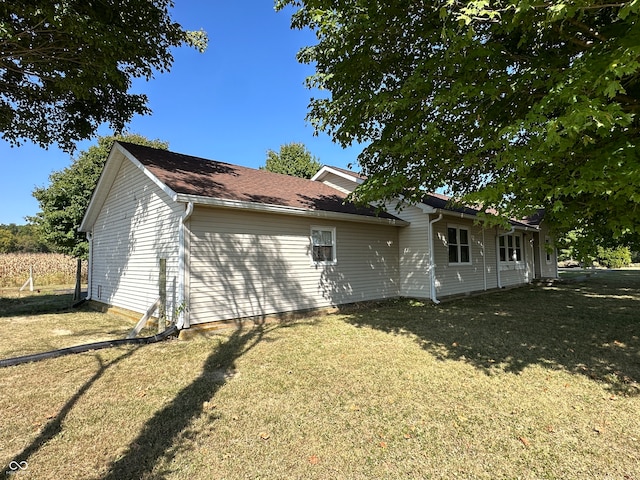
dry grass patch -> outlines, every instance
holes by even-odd
[[[131,321],[118,316],[100,313],[84,308],[73,309],[73,295],[55,293],[55,290],[44,290],[37,294],[23,294],[19,296],[13,292],[10,296],[5,292],[0,297],[0,328],[7,334],[4,341],[0,343],[0,359],[43,352],[87,343],[120,338],[125,338],[128,332],[133,326]]]
[[[108,479],[379,478],[499,478],[640,479],[640,389],[639,325],[640,275],[592,277],[587,283],[525,288],[433,306],[410,301],[388,302],[366,309],[282,325],[227,332],[214,337],[89,353],[0,370],[0,409],[6,413],[1,425],[0,464],[27,461],[30,478]]]

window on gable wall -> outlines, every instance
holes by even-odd
[[[546,263],[551,263],[552,261],[552,253],[551,242],[549,237],[545,237],[545,247],[546,259]]]
[[[319,227],[312,227],[311,232],[312,254],[312,259],[314,263],[336,263],[335,238],[335,228]]]
[[[499,253],[501,262],[518,262],[522,261],[522,238],[520,234],[511,234],[507,235],[499,236]]]
[[[447,238],[449,263],[471,263],[470,252],[469,232],[468,229],[459,227],[449,226],[447,230]]]

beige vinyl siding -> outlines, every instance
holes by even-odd
[[[326,174],[321,182],[328,186],[338,190],[344,193],[351,193],[357,187],[357,183],[347,179],[341,176],[330,173]]]
[[[540,273],[542,278],[555,278],[557,275],[557,252],[554,246],[553,239],[550,237],[548,229],[543,222],[540,227],[539,242],[540,268]],[[549,255],[549,259],[547,261],[547,255],[548,253],[546,248],[545,241],[548,241],[553,250]]]
[[[300,218],[292,216],[197,207],[190,220],[190,258],[189,301],[190,323],[194,324],[234,318],[265,315],[398,296],[398,263],[397,228],[393,227]],[[314,265],[310,255],[310,238],[311,226],[322,226],[336,229],[336,247],[337,263],[333,265]]]
[[[93,228],[92,253],[92,270],[91,299],[137,312],[145,312],[158,296],[159,258],[167,258],[167,306],[169,312],[173,311],[178,282],[178,228],[180,215],[184,208],[182,204],[176,204],[142,172],[126,159],[121,167]]]
[[[492,270],[495,270],[495,263],[491,265],[489,257],[485,258],[485,245],[489,251],[491,242],[495,242],[495,238],[491,231],[485,231],[483,245],[483,232],[481,227],[475,226],[469,221],[445,216],[439,221],[433,224],[435,269],[436,277],[436,291],[438,296],[444,296],[484,290],[485,286],[485,271],[488,289]],[[447,233],[448,227],[464,228],[468,230],[471,262],[469,264],[463,263],[449,264]]]
[[[522,251],[523,259],[519,262],[500,262],[500,273],[501,285],[504,287],[519,285],[531,282],[534,278],[534,252],[533,243],[529,241],[533,238],[533,233],[529,232],[515,231],[514,234],[520,235],[522,239]]]
[[[431,293],[430,274],[429,239],[429,216],[416,206],[407,206],[400,212],[394,210],[392,204],[388,204],[387,207],[391,213],[411,223],[410,225],[399,230],[400,276],[400,288],[401,296],[417,298],[430,298]]]

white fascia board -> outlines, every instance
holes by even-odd
[[[420,202],[415,205],[418,208],[424,213],[427,214],[433,214],[437,212],[437,209],[433,207],[426,204]]]
[[[326,174],[330,173],[341,177],[358,184],[362,184],[363,180],[362,179],[346,173],[335,169],[328,166],[324,166],[310,179],[313,181],[321,181],[321,178],[325,176]]]
[[[337,212],[314,210],[270,204],[256,203],[243,201],[197,196],[198,195],[178,194],[176,198],[177,202],[192,202],[197,205],[244,210],[257,212],[289,215],[325,219],[339,220],[360,223],[365,223],[382,225],[403,226],[407,226],[411,223],[398,219],[390,219],[378,217],[373,217]]]
[[[122,147],[118,143],[118,145],[122,150],[123,155],[135,166],[139,169],[155,184],[174,201],[176,201],[177,195],[175,191],[174,191],[161,181],[152,173],[128,151]]]
[[[475,221],[479,218],[475,215],[466,214],[466,213],[452,211],[444,209],[434,209],[434,212],[441,213],[446,216],[458,218],[467,219]],[[540,231],[537,227],[532,226],[518,225],[513,224],[510,220],[510,224],[515,230],[526,231]]]
[[[426,214],[434,214],[437,210],[433,207],[421,202],[415,203],[406,202],[404,196],[399,196],[397,199],[386,201],[387,208],[391,207],[391,210],[401,212],[401,210],[396,209],[394,205],[399,205],[414,206],[419,209]],[[375,206],[374,203],[370,205]]]
[[[108,156],[102,173],[101,173],[82,221],[77,230],[81,232],[90,232],[94,222],[106,198],[108,192],[116,177],[124,158],[120,149],[114,147],[118,144],[114,144]]]
[[[175,202],[177,194],[147,169],[127,150],[123,146],[116,142],[112,148],[107,159],[103,172],[100,177],[82,222],[78,229],[81,233],[90,231],[108,194],[121,166],[126,159],[139,169]]]

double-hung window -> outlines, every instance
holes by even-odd
[[[549,237],[545,237],[545,247],[546,259],[546,263],[549,264],[552,262],[553,256],[552,258],[553,252],[552,254],[553,250],[551,246],[551,242]]]
[[[327,227],[311,227],[311,249],[312,261],[316,264],[332,264],[336,262],[336,247],[335,228]]]
[[[471,263],[471,259],[469,235],[469,229],[453,226],[448,226],[447,233],[448,257],[450,263]]]
[[[507,235],[503,235],[499,237],[499,253],[501,262],[518,262],[522,261],[522,239],[520,234],[509,234]]]

